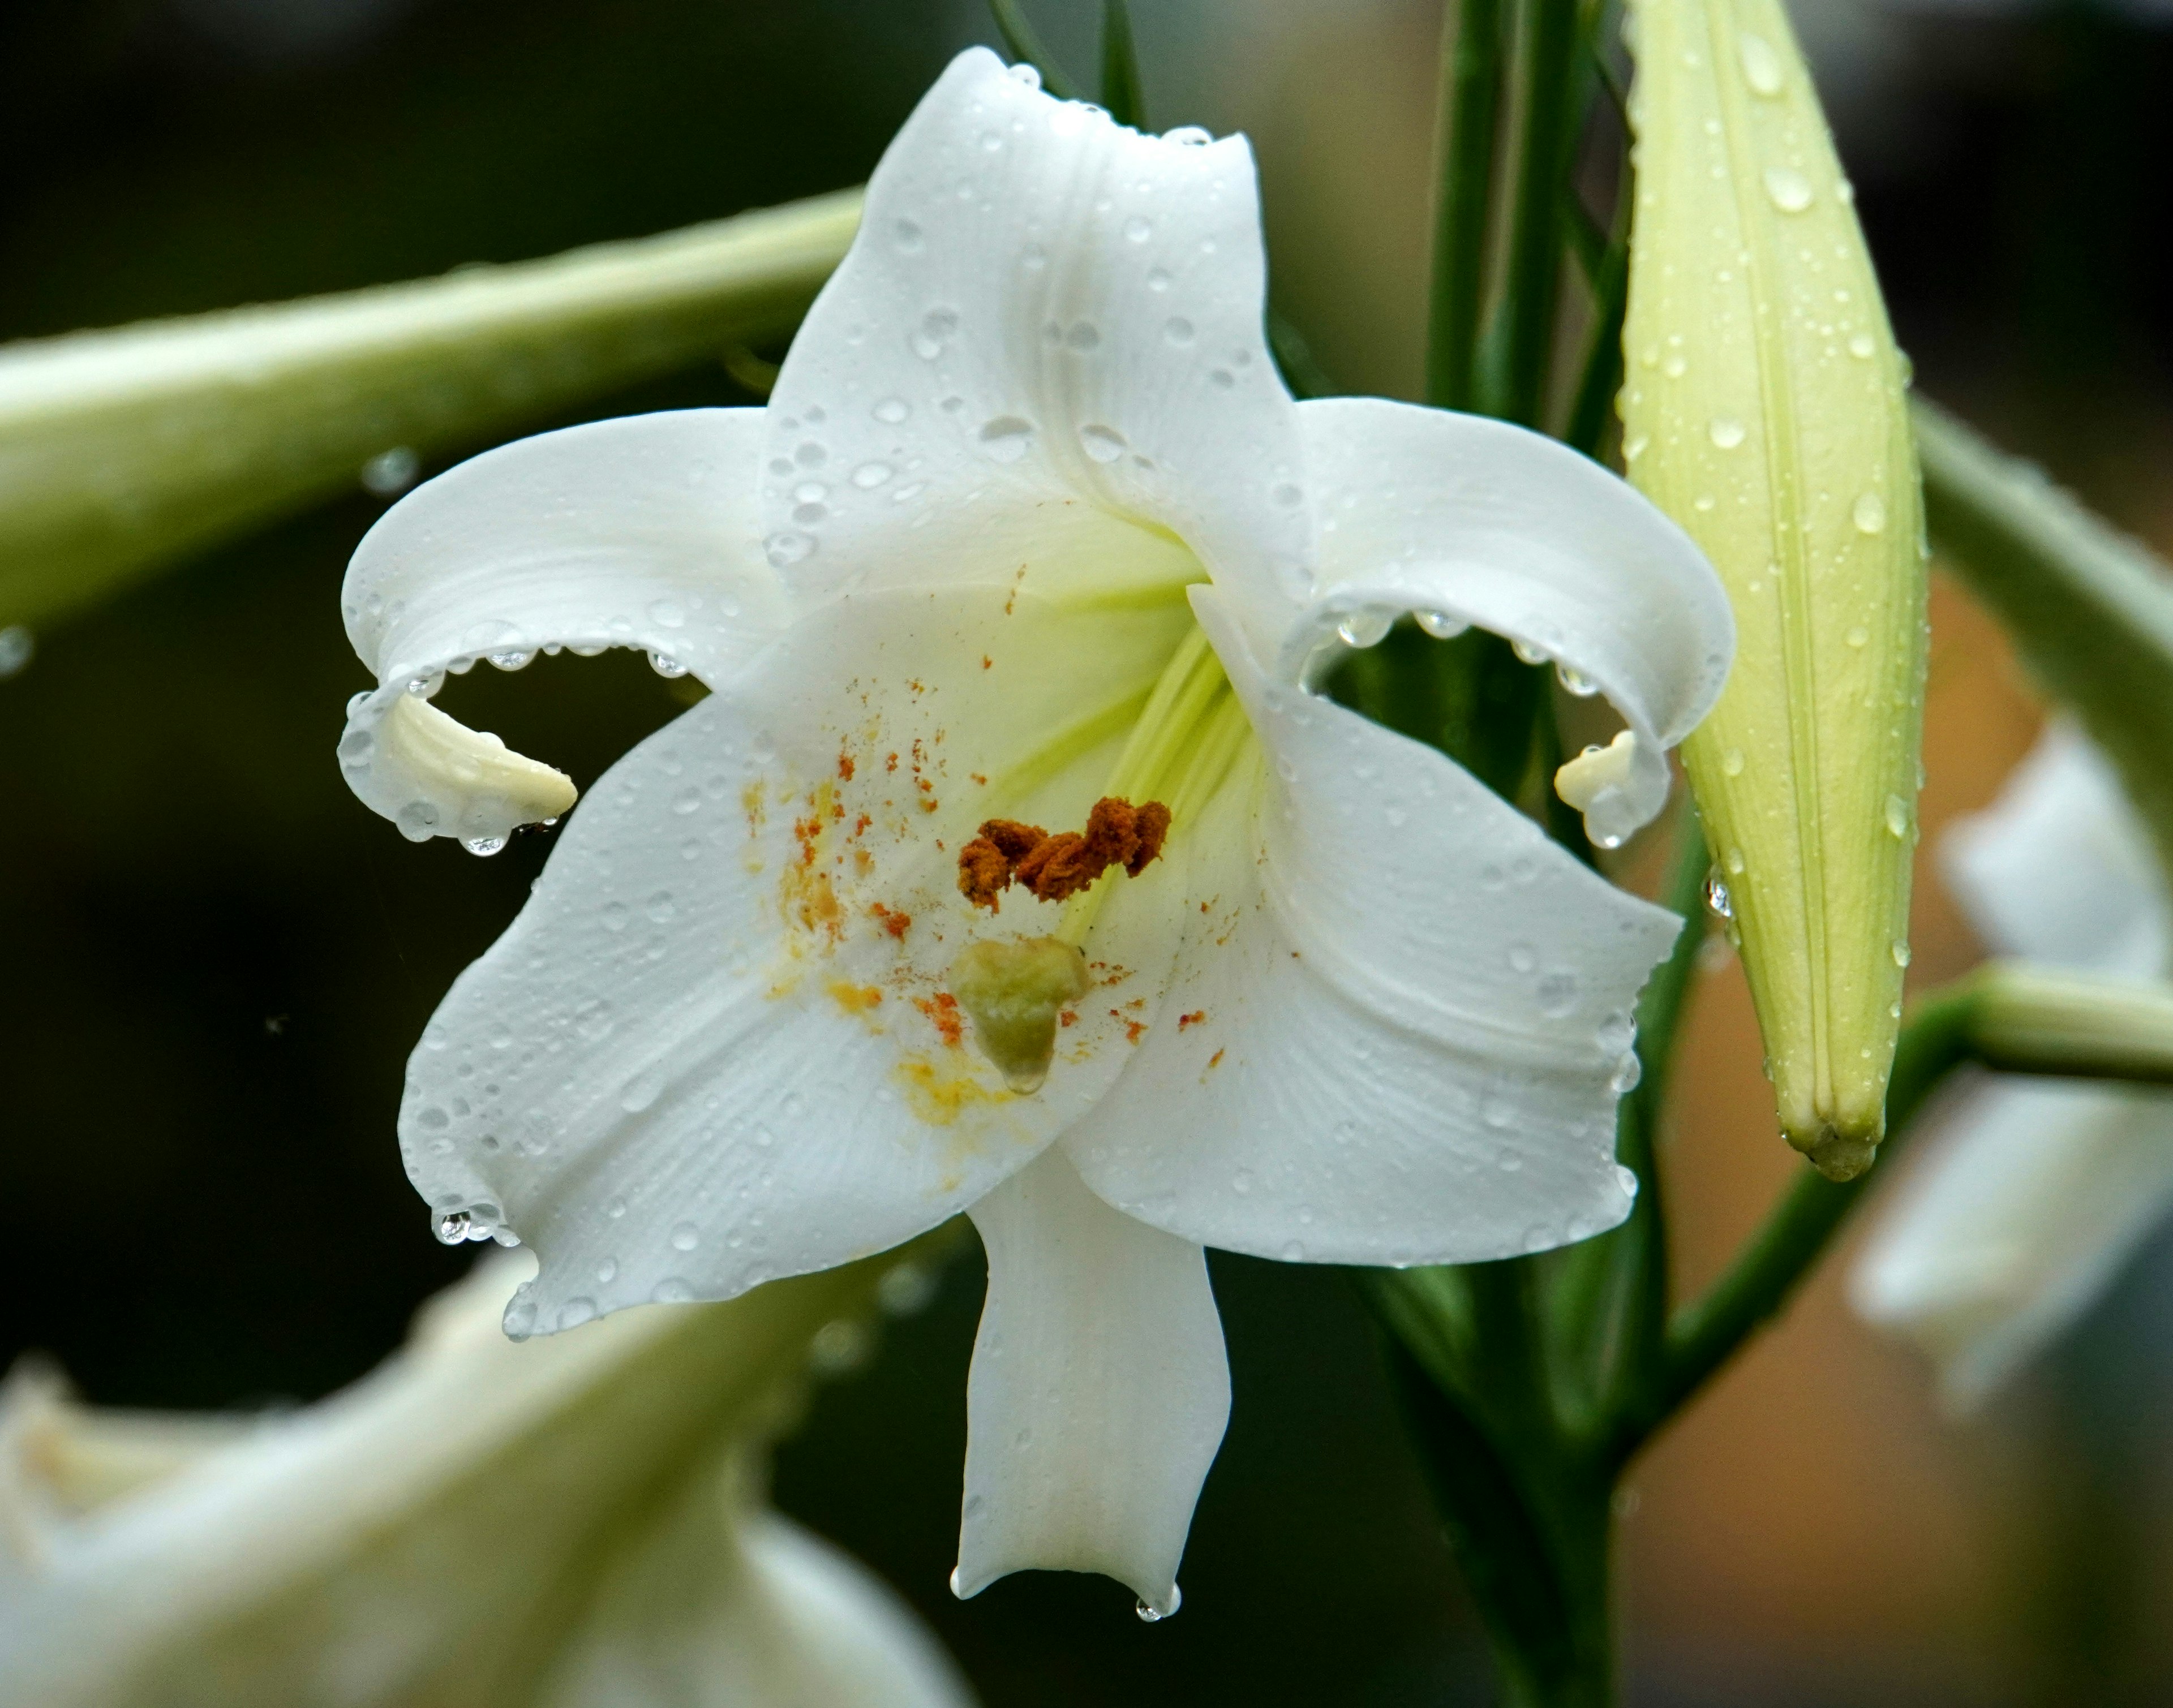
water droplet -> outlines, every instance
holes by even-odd
[[[1517,658],[1528,665],[1539,665],[1550,662],[1551,655],[1545,648],[1523,638],[1512,638],[1512,650]]]
[[[1731,450],[1742,445],[1747,435],[1747,430],[1743,422],[1730,416],[1714,416],[1708,424],[1708,436],[1714,445],[1720,450]]]
[[[1906,838],[1909,830],[1911,816],[1907,804],[1897,795],[1889,795],[1885,800],[1884,812],[1885,822],[1890,834],[1898,839]]]
[[[374,496],[388,498],[398,495],[413,484],[419,470],[419,458],[412,450],[404,446],[391,449],[369,459],[362,468],[359,479],[364,489]]]
[[[1233,1177],[1232,1185],[1233,1190],[1240,1195],[1248,1194],[1252,1191],[1254,1182],[1254,1175],[1250,1170],[1239,1170]]]
[[[1363,649],[1379,644],[1393,628],[1394,615],[1383,610],[1367,609],[1347,613],[1337,623],[1336,633],[1351,648]]]
[[[1205,146],[1212,140],[1211,133],[1204,128],[1193,126],[1185,126],[1174,128],[1164,134],[1163,141],[1181,146],[1192,147]]]
[[[1550,973],[1539,981],[1536,994],[1537,1005],[1542,1015],[1553,1019],[1563,1019],[1576,1010],[1579,998],[1579,983],[1575,973],[1565,969]]]
[[[411,696],[425,698],[432,697],[443,685],[444,673],[440,671],[413,676],[405,683],[405,692]]]
[[[1848,338],[1847,348],[1851,355],[1859,359],[1870,359],[1876,353],[1876,341],[1868,331],[1858,331]]]
[[[1637,434],[1625,440],[1622,449],[1622,454],[1626,463],[1636,461],[1648,449],[1649,439],[1647,435]]]
[[[1135,216],[1126,220],[1123,227],[1123,235],[1127,240],[1135,244],[1145,244],[1151,237],[1153,229],[1151,222],[1144,217]]]
[[[1072,351],[1083,353],[1095,350],[1101,342],[1098,330],[1091,321],[1081,321],[1074,323],[1065,335],[1065,344]]]
[[[524,668],[533,660],[535,654],[531,650],[515,650],[488,654],[488,662],[499,671],[516,671]]]
[[[1784,213],[1800,213],[1811,205],[1811,180],[1791,166],[1768,166],[1766,170],[1766,198]]]
[[[13,677],[27,666],[35,653],[35,638],[31,630],[19,623],[0,627],[0,682]],[[365,692],[357,698],[367,698]]]
[[[802,562],[814,551],[815,542],[812,536],[802,533],[783,531],[770,535],[764,541],[765,557],[772,567],[782,569]]]
[[[1537,965],[1537,954],[1530,945],[1520,943],[1512,946],[1507,954],[1508,964],[1514,972],[1529,974]]]
[[[1466,633],[1470,625],[1464,620],[1447,612],[1437,611],[1422,611],[1415,614],[1417,624],[1426,634],[1438,639],[1450,639]]]
[[[1088,457],[1097,463],[1105,464],[1115,461],[1127,449],[1127,441],[1123,434],[1112,428],[1097,423],[1082,427],[1079,431],[1081,445]]]
[[[1193,322],[1183,316],[1171,318],[1166,322],[1164,331],[1167,341],[1173,345],[1182,348],[1192,344],[1196,335]]]
[[[1027,62],[1019,62],[1008,67],[1009,75],[1016,82],[1031,89],[1039,89],[1042,85],[1041,75],[1035,67]]]
[[[1669,354],[1663,365],[1663,374],[1669,379],[1680,379],[1686,373],[1687,366],[1686,358],[1679,353]]]
[[[450,1246],[460,1245],[468,1239],[472,1220],[471,1212],[466,1210],[458,1210],[441,1216],[435,1224],[434,1231],[439,1242]]]
[[[1281,1250],[1280,1256],[1282,1261],[1294,1263],[1304,1261],[1306,1253],[1302,1242],[1296,1240],[1291,1240],[1285,1242]]]
[[[921,227],[910,218],[898,218],[893,225],[893,238],[898,251],[907,254],[919,254],[925,246],[925,235]]]
[[[1849,628],[1844,634],[1845,644],[1852,649],[1861,649],[1868,644],[1869,635],[1868,628],[1862,625],[1855,625]]]
[[[657,676],[668,679],[675,679],[685,676],[688,672],[687,666],[674,659],[651,649],[647,655],[650,667]]]
[[[1911,963],[1911,953],[1910,946],[1906,940],[1898,938],[1890,942],[1890,951],[1895,965],[1905,969]]]
[[[865,490],[880,487],[892,477],[893,471],[889,465],[880,461],[871,461],[861,465],[854,471],[850,478],[855,487]]]
[[[689,1282],[680,1277],[666,1277],[658,1282],[652,1290],[650,1296],[653,1301],[661,1303],[682,1303],[692,1301],[695,1291]]]
[[[1151,290],[1158,293],[1167,293],[1173,282],[1173,276],[1167,269],[1156,267],[1146,274],[1146,283]]]
[[[421,842],[429,840],[434,834],[440,816],[438,809],[434,804],[417,800],[406,804],[400,811],[396,820],[396,827],[411,841]]]
[[[895,425],[902,423],[908,419],[911,412],[910,406],[903,399],[891,396],[874,405],[871,413],[874,418],[887,424]]]
[[[1592,679],[1566,662],[1558,661],[1556,665],[1556,676],[1564,690],[1575,698],[1589,698],[1599,693],[1599,685]]]
[[[979,439],[986,455],[999,463],[1015,463],[1025,456],[1033,445],[1033,425],[1021,417],[1006,415],[990,418],[979,430]]]
[[[1642,1076],[1642,1062],[1634,1051],[1626,1051],[1618,1060],[1610,1082],[1610,1087],[1617,1096],[1626,1095],[1636,1089]]]
[[[1722,760],[1722,769],[1724,775],[1731,778],[1741,775],[1745,767],[1745,757],[1740,748],[1730,747],[1724,751]]]
[[[558,1314],[557,1325],[560,1330],[574,1328],[594,1319],[597,1314],[596,1306],[592,1299],[584,1296],[569,1299],[563,1304]]]
[[[1756,34],[1746,31],[1740,34],[1738,40],[1739,58],[1744,80],[1756,94],[1770,99],[1779,96],[1784,89],[1784,69],[1780,57],[1770,42]]]
[[[489,857],[499,854],[507,846],[508,839],[504,835],[461,838],[461,845],[470,854],[479,857]]]
[[[596,1273],[599,1284],[607,1285],[616,1279],[618,1270],[618,1266],[614,1258],[607,1256],[598,1264]]]
[[[699,1242],[699,1231],[693,1223],[682,1221],[673,1227],[670,1236],[670,1242],[675,1249],[683,1253],[693,1250]]]
[[[1182,1591],[1173,1582],[1167,1605],[1157,1606],[1142,1598],[1135,1603],[1135,1613],[1142,1621],[1149,1624],[1157,1623],[1176,1614],[1182,1605]]]
[[[1716,866],[1709,870],[1705,888],[1707,905],[1712,913],[1722,919],[1732,919],[1734,915],[1730,890]]]
[[[1854,525],[1860,532],[1868,536],[1875,536],[1883,532],[1886,525],[1887,509],[1885,499],[1879,493],[1868,491],[1860,495],[1855,502],[1852,513]]]

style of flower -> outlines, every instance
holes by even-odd
[[[363,542],[345,589],[351,637],[381,686],[355,702],[341,752],[357,792],[411,834],[491,842],[571,802],[571,784],[430,706],[443,671],[544,647],[642,646],[713,692],[599,780],[508,934],[458,981],[413,1057],[400,1125],[409,1172],[450,1238],[513,1228],[542,1260],[508,1328],[559,1329],[643,1301],[715,1298],[876,1251],[969,1210],[991,1267],[973,1371],[958,1593],[1030,1566],[1099,1570],[1130,1585],[1149,1617],[1170,1611],[1189,1515],[1227,1416],[1227,1374],[1203,1246],[1295,1261],[1388,1265],[1497,1258],[1588,1237],[1624,1216],[1635,1184],[1612,1156],[1614,1101],[1634,1073],[1632,1002],[1680,922],[1603,881],[1457,766],[1310,691],[1344,649],[1374,644],[1406,612],[1436,635],[1477,623],[1608,693],[1626,733],[1563,768],[1559,785],[1603,846],[1618,844],[1665,801],[1666,753],[1717,696],[1733,647],[1726,598],[1688,539],[1621,482],[1558,445],[1506,425],[1368,399],[1292,403],[1267,351],[1256,180],[1243,140],[1136,134],[977,49],[956,59],[880,164],[860,235],[793,343],[767,409],[661,414],[569,429],[489,452],[410,494]]]
[[[351,1389],[297,1412],[272,1416],[133,1413],[79,1404],[48,1370],[19,1366],[0,1388],[0,1698],[48,1708],[396,1708],[463,1700],[525,1708],[969,1708],[971,1695],[936,1642],[888,1588],[844,1554],[763,1506],[761,1452],[825,1344],[898,1285],[875,1265],[806,1280],[723,1307],[623,1317],[586,1336],[515,1346],[498,1332],[502,1308],[528,1260],[506,1253],[426,1305],[409,1345]]]
[[[1917,1343],[1938,1364],[1944,1397],[1957,1412],[1972,1409],[2088,1307],[2149,1231],[2173,1209],[2173,1094],[2141,1087],[2003,1078],[1973,1090],[1930,1155],[1909,1172],[1868,1242],[1852,1279],[1854,1305],[1867,1319]],[[1950,830],[1941,850],[1948,883],[1994,951],[2118,978],[2163,978],[2173,945],[2173,902],[2150,838],[2105,759],[2076,726],[2056,722],[1989,809]]]

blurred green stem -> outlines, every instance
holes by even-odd
[[[1434,218],[1426,400],[1435,406],[1465,411],[1477,407],[1477,335],[1484,302],[1501,92],[1506,0],[1465,0],[1444,10],[1437,134],[1437,194]]]
[[[1562,247],[1562,203],[1573,153],[1574,133],[1571,121],[1582,31],[1577,0],[1523,0],[1519,54],[1522,73],[1516,187],[1497,313],[1497,334],[1502,364],[1500,387],[1489,412],[1530,427],[1539,425],[1545,406],[1558,303]]]
[[[790,330],[843,255],[860,219],[860,192],[849,191],[638,241],[601,245],[538,261],[465,268],[439,278],[13,345],[0,352],[0,623],[51,619],[159,566],[354,487],[367,465],[392,452],[376,490],[389,493],[413,477],[418,460],[489,441],[605,394]]]

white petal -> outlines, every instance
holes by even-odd
[[[1993,805],[1950,827],[1939,848],[1943,873],[1981,936],[1998,952],[2117,976],[2157,978],[2167,967],[2169,927],[2166,883],[2146,829],[2109,765],[2079,728],[2056,720],[2013,773]]]
[[[1660,811],[1669,788],[1664,752],[1693,729],[1719,695],[1734,648],[1733,614],[1717,576],[1691,540],[1639,493],[1595,463],[1550,439],[1501,422],[1371,399],[1311,401],[1298,407],[1308,467],[1320,507],[1319,595],[1283,639],[1276,672],[1287,682],[1317,675],[1339,649],[1338,625],[1415,612],[1437,613],[1509,637],[1542,651],[1602,689],[1627,722],[1635,742],[1627,773],[1581,801],[1589,832],[1604,846],[1618,843]]]
[[[970,1371],[963,1525],[955,1592],[968,1598],[1009,1572],[1033,1568],[1098,1571],[1125,1583],[1150,1609],[1167,1614],[1178,1603],[1176,1574],[1197,1495],[1227,1425],[1230,1395],[1223,1340],[1201,1248],[1116,1213],[1086,1190],[1061,1153],[1050,1153],[988,1196],[971,1212],[989,1253],[989,1289]]]
[[[895,139],[871,180],[860,234],[798,333],[773,393],[763,510],[771,558],[810,599],[844,586],[1005,576],[1027,554],[1092,567],[1091,547],[1070,542],[1075,520],[1097,509],[1157,523],[1185,540],[1216,574],[1244,574],[1302,590],[1312,531],[1294,410],[1264,342],[1264,271],[1254,161],[1242,137],[1194,146],[1118,127],[1099,109],[1052,100],[977,48],[957,57]]]
[[[334,1702],[353,1708],[467,1700],[521,1708],[546,1674],[567,1683],[638,1635],[644,1653],[610,1695],[552,1694],[553,1708],[621,1708],[637,1682],[676,1678],[674,1705],[946,1701],[941,1665],[833,1561],[828,1582],[721,1495],[720,1467],[765,1440],[822,1325],[867,1310],[877,1278],[863,1269],[789,1282],[728,1307],[636,1313],[549,1343],[510,1344],[497,1322],[524,1258],[507,1256],[426,1306],[409,1346],[349,1390],[289,1415],[216,1420],[224,1443],[176,1455],[164,1475],[97,1492],[54,1472],[114,1436],[173,1435],[176,1423],[47,1402],[27,1418],[12,1377],[0,1425],[0,1517],[29,1546],[0,1576],[0,1674],[7,1700],[51,1708],[140,1708],[184,1703],[264,1708]],[[736,1677],[718,1664],[715,1630],[671,1618],[698,1608],[752,1644]],[[710,1678],[837,1689],[709,1696]],[[895,1696],[858,1698],[886,1661]],[[628,1607],[627,1587],[647,1580],[645,1605]],[[667,1561],[678,1566],[668,1589],[655,1581]]]
[[[957,890],[957,853],[989,816],[1076,826],[1099,792],[1124,722],[1189,622],[1183,605],[1068,612],[992,588],[849,597],[797,623],[743,674],[620,761],[575,813],[526,908],[496,946],[462,975],[412,1056],[400,1131],[411,1177],[437,1215],[468,1213],[472,1237],[503,1221],[540,1252],[544,1270],[510,1326],[543,1331],[651,1298],[728,1297],[760,1282],[882,1250],[949,1216],[1031,1158],[1122,1065],[1122,1023],[1095,1010],[1081,1016],[1038,1095],[1013,1096],[944,1003],[950,964],[969,941],[1047,935],[1060,912],[1016,892],[995,916],[970,908]]]
[[[973,1700],[953,1664],[895,1593],[851,1558],[781,1517],[741,1507],[730,1491],[700,1487],[666,1507],[661,1522],[603,1565],[603,1581],[558,1663],[537,1694],[536,1708],[964,1708]]]
[[[714,684],[729,676],[782,627],[785,597],[761,554],[754,501],[762,412],[707,410],[617,418],[522,439],[462,463],[403,498],[365,536],[348,569],[342,595],[350,641],[381,686],[353,702],[339,749],[344,773],[361,799],[419,841],[438,835],[491,838],[563,809],[571,793],[553,796],[551,772],[447,719],[418,719],[402,695],[434,695],[443,673],[489,658],[518,661],[543,647],[643,646]]]
[[[1194,590],[1194,604],[1248,712],[1266,757],[1220,792],[1210,816],[1180,839],[1185,937],[1175,976],[1124,1076],[1064,1144],[1088,1183],[1110,1204],[1189,1240],[1284,1259],[1385,1265],[1483,1260],[1544,1248],[1601,1231],[1627,1214],[1633,1184],[1613,1159],[1615,1086],[1633,1065],[1631,1014],[1638,990],[1681,926],[1675,915],[1610,886],[1442,755],[1262,673],[1220,590]],[[1113,901],[1109,929],[1119,929],[1130,891]]]
[[[2009,1080],[1982,1087],[1959,1110],[1933,1153],[1911,1169],[1867,1243],[1851,1279],[1853,1303],[1868,1320],[1913,1340],[1937,1362],[1946,1400],[1959,1411],[1972,1409],[2083,1312],[2173,1204],[2173,1094],[2124,1088]]]
[[[2173,1094],[2130,1087],[2004,1080],[1981,1089],[1950,1114],[1929,1154],[1911,1167],[1867,1242],[1851,1282],[1856,1306],[1867,1318],[1916,1341],[1938,1362],[1947,1399],[1960,1409],[1975,1406],[2086,1309],[2173,1203]],[[2166,964],[2169,910],[2165,882],[2148,835],[2111,768],[2079,729],[2055,721],[1991,806],[1951,828],[1939,849],[1945,876],[1979,933],[1996,951],[2118,977],[2159,977]]]

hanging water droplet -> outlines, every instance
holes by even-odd
[[[1911,953],[1910,946],[1906,940],[1896,938],[1890,945],[1890,951],[1895,965],[1905,969],[1911,963]]]
[[[472,1219],[471,1213],[466,1210],[459,1210],[443,1215],[435,1224],[434,1231],[439,1242],[450,1246],[462,1244],[469,1238]]]
[[[1558,661],[1556,665],[1556,676],[1563,689],[1573,697],[1583,698],[1592,698],[1599,692],[1598,684],[1592,679],[1566,662]]]
[[[479,857],[489,857],[499,854],[507,846],[508,838],[503,835],[461,838],[461,846],[470,854]]]
[[[1392,628],[1394,619],[1391,613],[1377,608],[1349,612],[1338,622],[1336,633],[1345,644],[1355,649],[1367,649],[1380,643]]]
[[[1517,658],[1528,665],[1541,665],[1550,662],[1552,656],[1546,649],[1526,639],[1512,638],[1512,650]]]
[[[535,657],[533,650],[512,650],[488,654],[488,662],[499,671],[515,671],[524,669]]]
[[[1777,166],[1766,169],[1763,175],[1763,182],[1769,199],[1779,211],[1792,214],[1804,213],[1812,205],[1814,196],[1812,186],[1803,174],[1791,168]]]
[[[1435,611],[1421,611],[1415,615],[1417,624],[1425,633],[1437,639],[1452,639],[1467,632],[1470,625],[1465,621],[1445,612]]]
[[[1642,1062],[1634,1051],[1626,1051],[1619,1059],[1610,1083],[1612,1090],[1618,1096],[1626,1095],[1636,1089],[1642,1076]]]
[[[1859,531],[1869,536],[1883,533],[1887,523],[1887,505],[1879,493],[1866,491],[1857,498],[1852,511],[1853,523]]]
[[[20,623],[0,627],[0,681],[7,680],[19,673],[30,662],[35,652],[35,638],[30,629]],[[366,692],[357,698],[366,698]]]
[[[441,671],[413,676],[406,682],[405,690],[411,696],[427,698],[434,695],[442,686],[445,674]]]
[[[1709,869],[1705,888],[1707,905],[1714,914],[1724,919],[1733,919],[1734,909],[1730,891],[1718,868]]]
[[[677,679],[688,674],[687,666],[665,655],[652,650],[648,653],[648,659],[650,667],[657,676],[668,679]]]
[[[359,474],[360,484],[373,496],[389,498],[401,493],[413,483],[419,471],[419,460],[412,448],[396,447],[374,456],[364,464]]]

